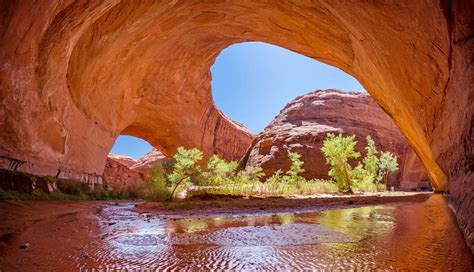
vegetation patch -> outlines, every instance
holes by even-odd
[[[376,148],[375,142],[369,135],[366,139],[367,143],[366,149],[367,154],[355,168],[347,162],[351,159],[360,157],[360,153],[354,150],[357,143],[354,135],[350,136],[335,135],[328,133],[321,149],[330,168],[328,175],[332,178],[328,180],[320,179],[308,180],[301,175],[304,171],[304,163],[301,159],[301,155],[296,152],[288,152],[288,158],[291,163],[289,170],[284,173],[280,170],[276,171],[273,175],[265,179],[265,175],[261,167],[252,165],[243,170],[238,170],[238,164],[234,161],[227,162],[216,155],[211,156],[206,163],[207,172],[201,168],[203,156],[202,152],[196,148],[190,149],[179,147],[174,158],[174,163],[167,173],[160,163],[156,165],[149,181],[145,184],[146,198],[154,200],[174,199],[182,190],[187,193],[186,197],[209,199],[213,196],[220,197],[230,196],[234,197],[308,195],[365,192],[377,192],[386,190],[386,182],[389,175],[398,169],[397,159],[391,152],[379,152]]]
[[[359,158],[361,154],[354,149],[357,143],[355,136],[348,136],[336,135],[328,133],[321,149],[330,168],[328,175],[332,178],[328,180],[318,179],[307,180],[302,175],[305,171],[301,155],[296,152],[288,151],[288,158],[291,163],[289,170],[284,173],[280,170],[276,171],[272,176],[266,178],[262,168],[251,164],[243,170],[238,170],[238,164],[234,161],[227,162],[216,155],[211,156],[206,163],[206,171],[201,168],[203,156],[202,152],[196,148],[190,149],[179,147],[172,164],[164,165],[157,163],[153,169],[149,180],[132,188],[128,188],[121,191],[109,191],[106,180],[102,185],[96,185],[92,190],[86,183],[52,177],[37,177],[20,174],[21,187],[32,188],[31,183],[36,185],[26,193],[21,193],[15,190],[0,189],[0,199],[8,199],[21,200],[27,199],[42,200],[84,200],[145,199],[158,201],[169,200],[185,193],[184,197],[204,198],[219,197],[250,197],[254,196],[273,197],[295,195],[307,195],[385,191],[388,176],[398,169],[397,159],[391,152],[379,152],[372,137],[367,136],[366,156],[354,168],[347,162],[351,159]],[[184,204],[179,204],[169,208],[177,210],[191,208]],[[14,179],[9,176],[4,183],[9,186],[18,184],[10,181]],[[58,189],[48,193],[48,185],[55,185]]]

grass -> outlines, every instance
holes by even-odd
[[[370,181],[366,182],[362,181],[363,182],[359,182],[355,181],[352,185],[351,187],[354,192],[375,192],[386,191],[386,185],[382,183],[374,183]]]
[[[91,190],[87,184],[82,182],[63,179],[57,179],[53,177],[43,177],[49,183],[56,183],[58,190],[50,192],[47,192],[38,187],[30,193],[24,193],[13,190],[7,190],[0,188],[0,200],[110,200],[131,199],[129,192],[120,193],[109,191],[105,188],[99,185]],[[36,180],[40,177],[30,177]]]
[[[225,196],[278,196],[301,195],[331,194],[339,192],[337,185],[333,181],[317,180],[309,180],[311,181],[302,180],[298,182],[285,182],[281,181],[273,182],[265,182],[228,184],[217,186],[197,186],[193,187],[189,194],[192,197],[204,196],[208,195]]]
[[[75,196],[77,195],[70,195],[57,191],[52,192],[48,193],[40,189],[35,189],[31,194],[25,193],[21,193],[16,191],[10,190],[6,190],[0,189],[0,199],[5,200],[82,200],[91,199],[85,195]]]

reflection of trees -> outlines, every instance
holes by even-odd
[[[286,225],[293,224],[294,222],[294,214],[278,214],[277,216],[279,219],[281,225]]]
[[[166,229],[168,234],[177,233],[194,233],[196,232],[207,231],[211,232],[218,229],[235,227],[254,226],[256,227],[261,226],[265,226],[273,224],[280,224],[284,225],[293,223],[294,214],[280,214],[276,215],[255,216],[241,217],[223,217],[201,218],[186,218],[174,220],[166,220]]]
[[[392,230],[395,224],[393,214],[395,207],[391,206],[369,206],[357,208],[336,210],[329,210],[321,212],[315,221],[324,226],[336,231],[354,236],[360,239],[372,236],[380,235],[388,232]]]

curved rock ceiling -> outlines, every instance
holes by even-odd
[[[58,171],[101,175],[107,154],[117,136],[122,133],[143,138],[170,156],[178,145],[201,147],[207,154],[214,152],[223,154],[227,158],[236,158],[244,152],[253,136],[223,116],[213,104],[210,89],[210,67],[221,50],[234,43],[248,41],[261,41],[281,46],[342,69],[357,78],[369,93],[393,119],[407,137],[427,168],[437,190],[447,189],[449,179],[455,207],[470,208],[461,189],[472,184],[472,157],[473,21],[472,17],[473,1],[385,1],[381,2],[355,1],[127,1],[113,0],[95,1],[2,1],[0,18],[1,100],[0,149],[3,169],[13,160],[23,161],[22,170],[42,174],[54,174]]]

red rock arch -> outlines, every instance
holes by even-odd
[[[220,51],[233,43],[247,41],[261,41],[281,46],[335,66],[356,77],[371,95],[393,119],[407,137],[425,165],[437,190],[448,189],[448,175],[453,207],[469,214],[473,194],[466,194],[472,186],[472,159],[473,19],[469,13],[473,8],[473,1],[391,1],[377,2],[355,1],[162,1],[77,1],[43,1],[36,3],[29,1],[4,1],[1,6],[0,41],[1,74],[0,147],[3,168],[12,159],[24,161],[23,170],[43,174],[62,168],[70,172],[100,174],[105,164],[106,155],[118,134],[123,133],[142,137],[168,154],[178,145],[198,146],[206,152],[227,152],[226,157],[237,157],[250,139],[250,135],[224,117],[215,107],[211,98],[209,68]],[[472,224],[472,218],[459,216],[461,224]]]

